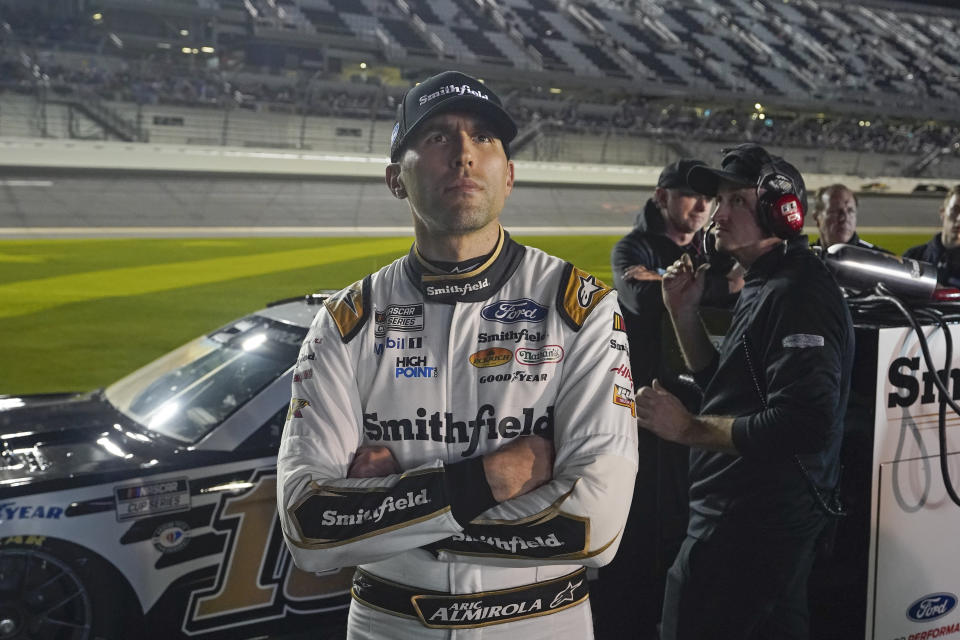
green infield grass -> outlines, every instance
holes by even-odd
[[[340,289],[408,252],[412,238],[349,238],[74,239],[0,241],[0,395],[95,389],[104,386],[180,344],[274,300],[326,289]],[[566,259],[610,283],[609,254],[618,236],[518,236],[518,240]],[[926,241],[929,237],[904,235],[867,238],[895,252]]]

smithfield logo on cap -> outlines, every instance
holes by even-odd
[[[451,94],[462,95],[469,94],[482,99],[489,100],[489,96],[465,84],[459,86],[451,84],[440,88],[439,90],[423,96],[419,97],[419,106],[422,106],[431,101],[439,97]]]
[[[916,601],[908,607],[906,614],[909,619],[915,622],[926,622],[940,618],[946,615],[955,608],[958,602],[957,598],[954,594],[943,592],[926,595]]]
[[[400,128],[400,122],[396,122],[391,135],[391,143],[391,148],[395,143],[399,134]]]

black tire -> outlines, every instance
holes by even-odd
[[[102,561],[85,556],[65,557],[61,554],[55,555],[46,548],[11,545],[0,548],[0,640],[112,640],[121,638],[121,620],[116,606],[121,600],[119,586],[110,578],[111,568],[103,566]]]

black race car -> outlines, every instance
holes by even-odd
[[[0,398],[0,639],[172,638],[185,637],[236,639],[286,634],[308,629],[312,638],[343,637],[352,567],[317,576],[295,568],[284,545],[276,513],[276,455],[290,397],[291,378],[299,347],[323,297],[312,296],[264,308],[188,343],[104,389],[88,393]]]

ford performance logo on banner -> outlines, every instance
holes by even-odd
[[[943,592],[926,595],[911,604],[906,613],[909,619],[916,622],[926,622],[940,618],[951,612],[956,607],[958,600],[956,595],[950,593]]]
[[[481,311],[481,316],[485,319],[501,323],[538,322],[543,321],[549,309],[526,297],[518,300],[499,301],[484,307]]]

